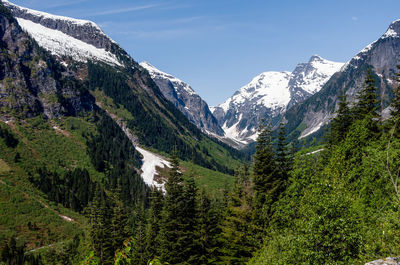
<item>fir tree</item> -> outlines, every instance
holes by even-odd
[[[183,221],[183,231],[181,240],[183,248],[182,253],[183,256],[186,257],[186,261],[190,264],[202,264],[198,261],[200,241],[199,243],[198,233],[196,231],[198,228],[198,218],[197,193],[198,191],[194,181],[193,176],[189,176],[189,179],[186,180],[184,188],[183,200],[183,214],[184,212]]]
[[[378,111],[379,107],[379,101],[377,97],[377,92],[376,81],[373,75],[371,70],[369,68],[365,81],[363,90],[359,93],[358,97],[358,101],[355,108],[356,119],[360,120],[366,117],[373,119],[378,119],[379,117]]]
[[[280,175],[281,181],[285,182],[288,176],[288,172],[290,171],[291,163],[290,159],[291,160],[287,144],[285,128],[283,123],[281,123],[279,127],[278,135],[278,139],[276,149],[276,155],[277,169]]]
[[[114,200],[112,202],[113,206],[112,210],[111,227],[111,236],[110,240],[113,242],[111,247],[113,252],[121,248],[124,241],[128,236],[128,219],[126,211],[122,202],[120,198],[120,194],[121,190],[118,184],[118,188],[114,191],[112,199]]]
[[[143,204],[142,206],[138,207],[137,208],[135,219],[136,223],[135,227],[134,238],[133,243],[134,241],[134,247],[132,250],[132,264],[142,265],[146,265],[148,260],[147,258],[146,247],[146,219],[145,212]]]
[[[394,89],[393,94],[394,92],[394,97],[391,104],[391,113],[392,119],[395,125],[396,129],[397,132],[400,133],[400,123],[399,125],[400,119],[400,72],[396,73],[395,75],[395,78],[397,82],[399,82],[398,86]],[[397,69],[400,71],[400,65],[397,65]]]
[[[253,214],[254,223],[262,229],[264,228],[270,213],[270,206],[277,198],[281,185],[281,181],[276,171],[276,160],[272,145],[272,138],[270,129],[263,121],[259,129],[259,134],[257,141],[256,152],[254,156],[253,176],[254,188],[254,209],[256,209]]]
[[[221,210],[217,206],[217,201],[211,201],[203,189],[199,195],[198,204],[198,214],[197,235],[199,242],[197,254],[197,264],[212,264],[217,261],[219,244],[218,243],[218,237],[221,231],[219,224],[221,217]]]
[[[248,172],[245,167],[242,167],[236,171],[236,179],[234,188],[231,194],[224,220],[221,222],[221,234],[219,238],[219,241],[222,246],[219,251],[219,256],[216,264],[245,264],[251,257],[256,248],[256,237],[254,234],[255,229],[252,224],[252,203],[251,184]]]
[[[113,240],[110,240],[112,237],[110,226],[110,211],[106,201],[105,195],[103,191],[101,190],[99,184],[96,187],[95,195],[92,201],[89,206],[89,220],[90,228],[89,233],[91,241],[91,246],[95,256],[100,259],[101,264],[111,264],[114,254],[114,250],[112,246]]]
[[[151,191],[150,198],[150,205],[146,229],[146,260],[150,260],[154,258],[159,255],[159,242],[158,238],[160,235],[160,227],[161,213],[163,206],[163,196],[162,191],[157,189],[158,188],[153,187]]]
[[[182,255],[182,251],[185,247],[181,239],[183,235],[184,214],[184,200],[183,193],[184,195],[183,180],[179,168],[179,162],[175,151],[171,159],[171,167],[168,180],[165,185],[166,191],[166,195],[164,200],[164,204],[160,228],[160,235],[159,239],[161,260],[174,264],[184,263],[186,257]]]
[[[343,93],[341,97],[340,96],[339,106],[336,117],[332,120],[330,132],[328,136],[328,143],[331,145],[335,145],[344,140],[350,127],[352,123],[352,114],[347,101],[346,95],[343,90]]]
[[[1,252],[0,261],[6,262],[6,264],[24,264],[24,259],[25,261],[24,254],[24,250],[25,246],[17,246],[17,244],[16,240],[14,236],[12,236],[7,243]]]

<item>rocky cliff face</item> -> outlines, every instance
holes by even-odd
[[[79,89],[79,82],[67,82],[72,78],[73,74],[55,62],[52,58],[42,51],[26,33],[22,31],[17,22],[11,15],[7,9],[1,6],[0,23],[0,39],[1,43],[0,62],[0,115],[2,120],[7,120],[10,115],[23,118],[35,116],[43,113],[45,116],[50,118],[65,114],[73,114],[85,109],[89,109],[93,108],[94,100],[88,93]]]
[[[171,102],[195,125],[204,132],[213,135],[224,136],[224,132],[211,112],[207,104],[188,84],[169,74],[162,72],[147,62],[143,62],[139,64],[147,70],[152,78],[158,86],[165,97]]]
[[[328,81],[331,76],[341,68],[344,64],[329,61],[322,58],[317,55],[313,55],[307,63],[302,63],[298,65],[293,72],[265,72],[256,77],[248,84],[237,91],[233,96],[223,103],[212,109],[214,115],[217,119],[224,130],[227,136],[241,142],[247,143],[255,140],[257,136],[257,128],[262,118],[274,126],[277,125],[288,108],[301,102],[320,90],[323,85]]]
[[[395,85],[394,79],[394,75],[400,52],[400,19],[392,23],[382,37],[369,45],[362,50],[341,68],[323,87],[320,91],[309,98],[302,103],[288,110],[285,117],[288,122],[287,127],[288,131],[296,132],[299,138],[308,136],[316,132],[322,127],[330,122],[334,115],[336,109],[339,96],[345,91],[349,102],[355,102],[358,94],[362,88],[366,75],[368,69],[372,69],[375,75],[380,92],[381,104],[385,114],[385,109],[389,104],[392,91]]]
[[[54,15],[18,6],[6,0],[2,0],[3,4],[10,9],[11,13],[15,17],[22,28],[26,31],[38,42],[40,46],[48,50],[54,55],[67,64],[72,60],[85,63],[88,59],[107,63],[112,65],[121,66],[128,62],[134,64],[129,55],[115,42],[110,38],[94,23],[89,21]]]

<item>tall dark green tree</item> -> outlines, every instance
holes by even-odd
[[[183,226],[183,232],[181,240],[184,247],[182,251],[183,256],[187,257],[186,261],[190,264],[200,264],[198,258],[200,254],[200,243],[199,234],[197,233],[198,225],[198,213],[197,196],[198,190],[194,181],[193,175],[188,178],[185,182],[184,189],[184,194],[183,198],[184,200],[183,209],[184,213]]]
[[[218,239],[221,232],[219,224],[223,215],[223,211],[221,206],[221,202],[216,199],[211,200],[203,189],[198,196],[198,219],[196,232],[199,243],[197,254],[197,264],[213,264],[217,261],[220,244],[218,243]]]
[[[355,113],[357,121],[366,117],[376,120],[379,118],[379,112],[378,114],[380,100],[378,98],[378,93],[376,85],[376,81],[374,77],[371,69],[369,69],[364,83],[364,87],[361,91],[358,96],[358,101],[355,107]]]
[[[119,184],[118,187],[113,193],[112,198],[112,214],[110,226],[110,229],[112,245],[111,247],[114,252],[122,247],[124,240],[129,237],[128,224],[128,219],[127,212],[120,197],[121,190]]]
[[[277,170],[283,183],[286,182],[291,167],[292,161],[291,154],[289,151],[286,136],[285,128],[283,123],[281,123],[279,127],[278,136],[276,147],[276,154]]]
[[[95,194],[93,200],[89,205],[88,209],[89,213],[89,222],[90,226],[89,230],[89,234],[91,241],[91,247],[93,251],[94,255],[100,259],[101,264],[112,264],[114,253],[112,236],[110,220],[111,220],[111,213],[109,205],[107,205],[106,196],[103,190],[97,184]]]
[[[161,214],[163,207],[163,195],[162,191],[154,187],[153,187],[151,191],[150,198],[150,207],[148,213],[148,218],[146,228],[146,259],[150,260],[154,258],[159,255],[159,247],[160,249],[158,237],[160,236],[160,226]]]
[[[132,250],[132,264],[142,265],[146,265],[148,260],[147,258],[146,247],[146,215],[145,210],[143,204],[142,206],[138,206],[135,212],[135,226],[133,240],[134,244],[134,248]]]
[[[346,95],[344,91],[340,98],[339,104],[339,107],[336,113],[336,117],[332,120],[331,124],[331,128],[328,137],[328,141],[329,145],[335,145],[344,140],[348,132],[353,120],[352,115],[351,109],[349,108]]]
[[[393,90],[394,97],[391,104],[391,113],[392,119],[396,127],[396,130],[399,134],[400,132],[400,88],[400,65],[397,65],[397,68],[399,72],[396,73],[395,76],[396,81],[399,82],[399,85]]]
[[[263,229],[267,222],[268,217],[270,214],[270,208],[272,204],[278,197],[282,183],[277,173],[276,159],[273,148],[272,141],[272,137],[270,127],[266,125],[263,120],[259,128],[259,135],[257,139],[256,153],[253,158],[254,160],[253,172],[254,194],[254,209],[256,209],[253,213],[253,218],[256,225]]]
[[[12,236],[7,243],[1,252],[0,261],[5,262],[5,264],[16,265],[24,264],[25,259],[24,254],[24,246],[17,246],[16,237]]]
[[[184,256],[182,251],[186,246],[182,245],[183,243],[182,239],[184,235],[184,221],[185,217],[184,208],[184,192],[183,181],[179,167],[179,162],[175,151],[171,159],[171,168],[169,172],[168,180],[165,185],[166,193],[160,227],[160,235],[159,239],[160,249],[160,256],[162,261],[171,263],[172,264],[180,264],[186,261],[187,256]]]
[[[216,264],[245,264],[252,256],[257,246],[257,237],[254,233],[256,230],[253,225],[252,212],[253,214],[252,201],[252,194],[251,183],[248,170],[244,167],[242,167],[237,170],[235,175],[236,179],[234,188],[230,196],[225,216],[221,224],[221,233],[219,240],[221,247],[219,250],[219,256]]]

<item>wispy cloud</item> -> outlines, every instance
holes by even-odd
[[[78,4],[89,1],[87,0],[77,0],[73,1],[65,1],[57,3],[55,3],[45,6],[50,9],[55,8],[64,7],[73,5]]]
[[[112,15],[126,13],[143,10],[148,9],[149,9],[160,6],[160,4],[150,4],[146,5],[139,6],[124,8],[120,8],[108,10],[90,13],[86,15],[88,16],[97,16]]]
[[[187,29],[166,29],[166,30],[144,31],[123,31],[116,33],[122,35],[127,35],[131,37],[143,39],[174,39],[180,37],[182,37],[192,35],[196,35],[196,31],[195,30]]]
[[[113,21],[106,21],[99,23],[102,25],[106,27],[127,27],[125,28],[139,27],[144,28],[142,27],[149,28],[163,28],[176,25],[183,25],[188,26],[199,22],[200,21],[204,20],[205,17],[201,16],[194,16],[192,17],[186,17],[170,19],[147,19],[143,20],[143,19],[136,21],[128,21],[121,23]]]
[[[353,16],[352,19],[353,21],[357,21],[358,19],[358,17]]]

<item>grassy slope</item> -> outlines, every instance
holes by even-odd
[[[222,196],[225,190],[231,190],[234,184],[234,176],[229,175],[211,170],[186,161],[182,161],[181,165],[184,169],[184,179],[189,177],[194,176],[195,182],[200,189],[204,189],[209,194],[217,196]]]
[[[217,163],[225,165],[230,169],[233,170],[241,163],[232,157],[227,150],[222,147],[208,138],[204,137],[199,141],[195,139],[189,137],[185,137],[187,142],[193,147],[197,144],[204,153],[208,154],[208,158],[216,161]],[[121,121],[126,122],[132,118],[132,114],[121,105],[119,104],[115,104],[111,98],[106,96],[104,92],[100,90],[95,90],[91,92],[100,106],[108,112],[111,113],[120,119]],[[154,152],[160,153],[164,156],[168,157],[168,154],[161,152],[157,151],[159,150],[149,149]],[[219,174],[222,176],[227,176],[229,175],[223,174]],[[189,160],[192,158],[188,158],[188,162]],[[199,165],[198,168],[202,168]]]
[[[47,196],[33,186],[28,179],[28,172],[33,172],[34,168],[44,164],[51,170],[56,170],[61,174],[67,170],[78,167],[87,169],[94,180],[100,180],[105,176],[94,169],[86,152],[85,140],[82,134],[89,131],[96,133],[95,127],[90,121],[91,117],[69,118],[47,121],[37,117],[17,123],[9,123],[9,126],[0,121],[0,127],[9,127],[20,143],[14,148],[10,148],[5,145],[4,140],[0,138],[0,194],[0,247],[12,235],[16,235],[19,243],[30,242],[27,246],[30,249],[72,239],[75,234],[82,232],[87,220],[81,215],[47,200]],[[201,167],[190,162],[181,162],[186,176],[194,175],[197,184],[211,194],[222,195],[222,191],[231,188],[234,180],[232,176]],[[224,150],[210,140],[200,143],[200,145],[210,149],[214,158],[223,161],[225,160]],[[76,222],[67,222],[59,216],[63,215],[73,218]],[[17,163],[14,159],[18,152],[21,158]],[[37,226],[33,229],[29,229],[28,222]],[[231,165],[238,162],[228,160]]]
[[[95,179],[103,177],[93,167],[86,153],[84,141],[81,135],[82,131],[93,130],[92,126],[82,119],[74,118],[68,118],[63,121],[57,121],[46,122],[39,118],[34,118],[19,124],[10,123],[10,128],[19,141],[17,148],[8,148],[0,138],[0,184],[0,245],[12,235],[16,235],[19,242],[30,242],[27,246],[30,249],[70,239],[77,233],[81,233],[86,222],[84,217],[79,214],[47,200],[46,195],[36,189],[28,180],[28,172],[32,172],[36,166],[44,164],[50,169],[55,169],[60,172],[76,167],[86,168]],[[74,222],[69,222],[62,219],[59,215],[64,215],[74,219]],[[20,162],[15,162],[14,158],[18,152],[21,157]],[[37,226],[33,229],[29,229],[28,222]],[[0,126],[7,127],[2,122]],[[70,130],[62,130],[63,127]],[[57,126],[58,130],[52,127]]]

